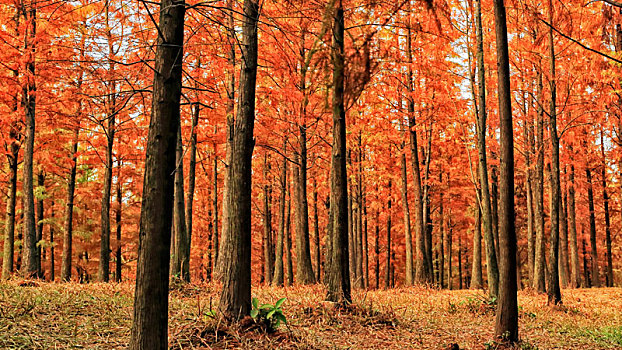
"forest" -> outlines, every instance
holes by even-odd
[[[0,183],[1,212],[0,349],[84,348],[89,349],[617,349],[622,348],[622,97],[622,2],[613,0],[0,0]]]

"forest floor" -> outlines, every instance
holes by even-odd
[[[403,288],[385,291],[355,291],[353,308],[347,311],[337,310],[322,300],[325,294],[322,286],[281,288],[253,288],[253,294],[262,303],[274,303],[283,296],[287,298],[281,309],[289,322],[271,334],[226,327],[211,316],[218,299],[217,288],[213,285],[173,286],[170,299],[169,336],[171,349],[426,349],[444,349],[455,342],[462,349],[496,349],[493,341],[494,307],[484,293],[470,290],[451,291],[417,288]],[[128,341],[132,315],[133,285],[129,283],[115,284],[67,284],[11,281],[0,285],[0,349],[124,349]],[[546,305],[546,296],[527,291],[519,292],[520,335],[523,340],[518,349],[622,349],[622,288],[563,290],[564,307],[550,307]]]

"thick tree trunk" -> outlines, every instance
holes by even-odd
[[[333,70],[333,95],[332,99],[333,117],[333,138],[330,179],[331,195],[330,207],[333,212],[332,220],[330,268],[327,272],[327,300],[342,304],[351,303],[351,292],[348,256],[348,226],[347,203],[348,197],[346,159],[346,114],[344,102],[345,73],[344,26],[344,13],[342,0],[337,0],[334,16],[332,52]]]
[[[35,71],[35,52],[36,48],[35,44],[36,26],[36,1],[30,1],[30,7],[27,11],[27,25],[25,52],[28,52],[27,59],[25,66],[27,79],[23,89],[23,105],[25,108],[25,148],[23,158],[23,213],[24,217],[23,226],[23,239],[22,250],[21,275],[27,278],[36,277],[37,271],[37,261],[35,209],[33,182],[33,159],[34,149],[35,127],[36,92]]]
[[[133,321],[129,349],[134,350],[163,350],[168,348],[168,332],[167,328],[170,242],[173,214],[169,207],[174,198],[174,180],[176,140],[180,123],[180,101],[181,93],[185,3],[172,0],[162,0],[160,6],[160,34],[156,49],[152,112],[147,145],[139,237],[139,247]]]
[[[550,243],[549,264],[548,303],[551,305],[556,305],[562,302],[559,278],[559,225],[561,209],[560,205],[561,199],[559,147],[559,138],[557,130],[556,91],[556,69],[553,30],[550,26],[548,36],[549,40],[550,72],[550,89],[551,95],[549,116],[550,124],[551,156],[551,186]],[[552,0],[548,0],[549,14],[549,21],[553,24],[553,6]]]
[[[2,280],[8,279],[13,271],[15,235],[15,226],[16,220],[15,216],[17,184],[18,158],[19,149],[20,145],[18,127],[17,122],[11,125],[10,136],[10,150],[7,151],[7,159],[9,166],[8,193],[4,235],[4,244],[2,272]],[[15,101],[15,111],[17,108],[17,101]]]
[[[511,343],[518,342],[518,309],[517,302],[516,261],[517,241],[515,229],[514,186],[514,158],[510,76],[506,14],[504,0],[494,0],[495,25],[498,68],[498,87],[500,126],[500,141],[499,224],[499,241],[500,273],[499,296],[496,316],[495,335]]]
[[[588,201],[589,213],[590,235],[591,257],[592,271],[591,284],[588,286],[600,287],[600,281],[597,248],[596,231],[594,202],[593,187],[592,175],[589,163],[586,167],[586,174],[588,186]]]
[[[72,154],[72,159],[71,168],[67,185],[67,194],[64,223],[64,229],[63,246],[61,266],[61,281],[66,282],[71,281],[72,258],[73,219],[74,197],[76,181],[77,161],[77,155],[79,139],[79,132],[80,128],[79,125],[75,128],[74,137],[71,150]]]
[[[231,159],[229,166],[229,184],[227,200],[228,213],[223,224],[226,228],[229,252],[223,262],[223,287],[219,307],[225,318],[232,319],[239,319],[248,315],[250,311],[251,293],[251,198],[252,153],[254,146],[253,133],[255,114],[255,100],[257,65],[257,25],[259,17],[259,4],[257,0],[244,0],[244,16],[242,34],[242,64],[240,77],[238,113],[235,122]]]

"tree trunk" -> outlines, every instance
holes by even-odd
[[[312,267],[311,258],[309,236],[308,202],[307,193],[307,166],[306,125],[301,125],[299,129],[300,154],[298,158],[299,164],[294,169],[295,192],[296,204],[296,265],[296,280],[301,284],[305,285],[315,283],[315,278]]]
[[[581,286],[581,277],[579,255],[579,251],[577,237],[575,194],[575,171],[574,166],[572,163],[570,166],[570,173],[568,195],[568,202],[569,208],[568,212],[569,216],[570,242],[569,241],[570,247],[571,283],[571,287],[578,288]],[[573,156],[572,149],[570,145],[569,150],[570,155]]]
[[[587,287],[591,286],[590,276],[587,258],[588,257],[587,248],[584,231],[582,229],[582,236],[581,234],[582,239],[583,265],[583,275],[584,275],[582,287]]]
[[[72,159],[71,168],[67,185],[67,196],[64,223],[64,229],[63,246],[61,266],[61,281],[66,282],[71,281],[72,258],[73,219],[74,199],[76,180],[77,160],[77,156],[79,137],[79,132],[80,128],[79,125],[75,129],[71,152],[72,152]]]
[[[462,262],[462,237],[459,237],[458,242],[458,271],[459,285],[459,289],[462,290],[463,288],[463,281]]]
[[[176,166],[176,140],[180,123],[180,103],[182,80],[182,67],[185,3],[171,0],[162,0],[160,6],[160,34],[156,50],[152,105],[152,116],[149,129],[146,157],[140,225],[138,262],[134,303],[134,315],[129,349],[134,350],[163,350],[168,348],[168,332],[167,328],[170,242],[173,214],[169,207],[174,198],[174,179],[172,175]]]
[[[111,103],[109,107],[108,122],[106,134],[107,140],[105,161],[104,180],[101,203],[101,225],[100,248],[100,258],[98,272],[98,280],[101,282],[109,282],[110,248],[110,202],[112,182],[113,158],[113,151],[115,132],[115,120],[114,103]]]
[[[500,126],[500,140],[499,223],[499,243],[500,273],[499,296],[496,317],[495,335],[511,343],[518,342],[518,317],[516,271],[516,261],[517,241],[515,229],[514,190],[514,156],[510,77],[506,15],[504,0],[494,0],[495,25],[498,68],[498,87]]]
[[[197,141],[197,129],[200,112],[200,106],[197,102],[194,106],[192,121],[189,150],[189,155],[190,159],[189,162],[188,185],[185,228],[187,233],[188,271],[188,281],[190,280],[189,270],[190,262],[190,251],[192,239],[193,219],[193,210],[195,186],[196,174],[196,163]],[[216,212],[218,208],[214,208],[214,212]]]
[[[528,244],[527,256],[528,270],[528,281],[529,286],[533,286],[535,269],[535,234],[534,203],[534,185],[531,155],[535,153],[534,137],[533,136],[533,125],[532,120],[525,121],[525,132],[527,140],[527,148],[525,154],[525,169],[526,178],[525,185],[528,222],[528,238],[527,236]]]
[[[15,235],[15,226],[16,220],[15,216],[17,184],[18,158],[20,143],[20,139],[17,122],[11,125],[10,136],[10,151],[7,150],[7,159],[9,166],[8,193],[5,224],[5,230],[2,272],[2,280],[8,279],[13,271]],[[15,107],[15,112],[17,108],[17,101],[15,101]]]
[[[612,249],[611,228],[609,206],[609,198],[607,190],[607,162],[605,154],[603,130],[601,128],[601,150],[603,162],[601,173],[603,193],[604,210],[605,218],[606,247],[606,257],[607,261],[606,272],[606,287],[613,287],[613,277],[612,254]]]
[[[567,179],[567,167],[564,165],[564,177],[562,189],[562,202],[560,224],[560,256],[559,260],[560,268],[560,279],[562,287],[568,287],[569,283],[569,254],[568,241],[569,237],[568,220],[568,210],[567,187],[568,180]]]
[[[333,95],[332,99],[333,119],[333,140],[331,162],[330,182],[331,188],[330,192],[331,196],[330,207],[333,212],[332,221],[330,268],[327,272],[327,297],[329,301],[345,304],[351,303],[351,293],[348,256],[348,228],[347,203],[348,197],[346,159],[346,114],[344,102],[345,61],[344,40],[344,13],[342,0],[337,0],[334,16],[332,52],[333,70]]]
[[[24,216],[23,227],[23,235],[21,271],[22,276],[28,278],[36,277],[37,271],[37,259],[35,209],[33,186],[33,159],[34,149],[35,127],[36,91],[35,72],[35,57],[36,46],[35,42],[36,30],[36,1],[30,1],[30,7],[27,12],[27,24],[25,46],[25,52],[28,52],[26,64],[26,82],[23,89],[23,105],[25,108],[25,126],[26,130],[25,141],[26,142],[23,158],[23,212]]]
[[[218,197],[218,158],[216,144],[214,144],[214,151],[213,174],[213,210],[214,214],[213,221],[213,246],[214,258],[212,274],[216,274],[216,267],[218,266],[219,250],[219,232]]]
[[[536,211],[535,213],[536,227],[535,260],[534,283],[533,287],[540,293],[546,292],[545,277],[545,243],[544,220],[544,204],[543,200],[544,194],[544,142],[543,101],[544,103],[542,75],[539,69],[537,73],[538,87],[538,100],[537,123],[536,147],[537,151],[536,174],[536,189],[535,193]]]
[[[591,257],[592,271],[591,284],[588,286],[600,287],[599,266],[598,261],[596,233],[595,214],[594,202],[593,185],[591,171],[589,163],[586,167],[586,174],[588,186],[588,201],[589,213],[590,235]]]
[[[273,261],[271,256],[272,248],[272,224],[271,201],[271,188],[269,175],[270,171],[270,165],[266,152],[264,159],[264,180],[265,182],[263,188],[264,192],[264,196],[263,229],[264,227],[263,238],[264,274],[264,282],[269,286],[272,282],[274,267]]]
[[[484,55],[483,44],[483,37],[481,5],[481,0],[476,0],[476,24],[477,46],[477,59],[479,87],[478,96],[479,103],[477,127],[477,139],[479,163],[478,168],[479,180],[481,191],[481,215],[484,232],[484,237],[486,248],[488,287],[490,296],[498,296],[498,283],[499,275],[497,259],[498,253],[496,249],[492,223],[493,219],[491,199],[488,180],[488,170],[486,148],[487,116]],[[480,252],[479,260],[481,265],[481,247],[478,249]],[[478,289],[482,286],[481,285],[471,286]],[[481,266],[478,274],[481,276]]]
[[[121,218],[122,220],[122,208],[123,204],[122,195],[122,185],[120,173],[117,178],[117,187],[116,191],[117,207],[115,211],[116,229],[116,258],[115,256],[116,265],[115,276],[116,282],[122,282],[122,244],[121,240],[122,226]],[[119,162],[119,168],[121,168],[121,162]]]
[[[406,259],[405,266],[405,283],[407,287],[413,285],[414,274],[413,263],[413,253],[411,229],[409,205],[408,202],[408,194],[407,173],[405,149],[404,143],[402,144],[401,161],[401,176],[402,184],[401,188],[402,204],[404,219],[405,247],[405,255]]]
[[[379,211],[377,211],[376,214],[375,240],[375,251],[374,249],[375,257],[375,282],[376,289],[379,289],[380,277],[380,256],[379,233],[380,230],[379,227],[380,226],[379,221]]]
[[[390,282],[391,260],[392,245],[391,238],[391,226],[392,204],[391,197],[389,197],[387,207],[387,225],[386,254],[385,271],[384,288],[387,289],[390,287]],[[392,189],[392,183],[389,179],[388,193],[391,193]]]
[[[481,224],[482,214],[478,207],[477,211],[477,215],[475,225],[473,239],[473,257],[471,278],[471,282],[470,287],[473,289],[483,289],[482,268],[482,255],[481,247],[482,235]]]
[[[440,238],[440,285],[441,289],[445,288],[445,248],[446,232],[444,226],[444,198],[442,190],[439,195],[440,195],[439,208],[439,216]],[[443,172],[439,172],[440,183],[442,186],[442,178]]]
[[[226,228],[228,244],[226,248],[230,250],[223,262],[223,287],[219,307],[225,318],[232,319],[239,319],[249,314],[251,305],[251,209],[252,189],[251,185],[252,171],[251,163],[254,144],[253,133],[255,113],[255,100],[257,65],[257,25],[259,17],[259,5],[257,0],[244,0],[244,16],[242,34],[242,65],[240,77],[238,113],[235,122],[231,158],[229,166],[229,184],[227,200],[228,213],[223,224]]]
[[[281,175],[281,191],[279,203],[279,223],[276,247],[275,261],[273,278],[272,279],[272,285],[277,286],[283,286],[284,282],[284,271],[283,260],[285,225],[286,223],[285,216],[287,188],[287,174],[288,170],[286,157],[284,154]],[[285,139],[283,149],[285,155],[287,143],[287,142]],[[316,200],[317,198],[317,192],[314,192]],[[317,214],[317,205],[316,208],[316,216]],[[316,220],[316,227],[317,225],[317,218]]]
[[[185,212],[183,162],[184,155],[181,128],[181,126],[178,131],[176,146],[175,190],[174,191],[174,204],[173,213],[175,240],[175,249],[173,259],[173,265],[171,271],[172,275],[186,282],[190,282],[189,267],[190,240],[187,233]]]
[[[54,238],[55,231],[54,226],[52,223],[49,227],[50,257],[49,255],[50,265],[50,281],[54,283],[55,277],[55,246],[54,242],[55,236]],[[50,217],[53,221],[55,217],[54,206],[54,200],[52,200],[50,210]]]
[[[44,280],[44,272],[42,268],[43,263],[42,262],[45,252],[39,243],[43,240],[43,231],[44,209],[44,205],[43,196],[45,196],[45,176],[42,170],[40,170],[37,175],[37,185],[38,189],[37,194],[38,194],[36,204],[36,228],[37,256],[37,277]]]
[[[319,231],[318,205],[317,181],[314,181],[313,202],[313,210],[314,230],[315,252],[314,251],[315,265],[315,278],[316,282],[321,281],[321,251]]]
[[[559,280],[559,268],[558,264],[559,254],[559,231],[561,192],[560,179],[559,150],[559,137],[557,131],[556,90],[556,73],[553,29],[549,26],[549,35],[550,75],[550,87],[551,95],[549,116],[550,118],[551,162],[551,185],[550,242],[549,265],[548,302],[551,305],[557,305],[561,303],[562,299]],[[553,24],[553,9],[552,0],[548,0],[549,14],[549,21]]]
[[[285,255],[287,270],[286,280],[285,281],[287,286],[293,285],[294,279],[294,275],[292,258],[291,253],[292,248],[291,229],[291,192],[289,189],[289,184],[286,184],[287,200],[285,226],[284,234],[285,236]]]
[[[452,248],[453,244],[452,233],[453,235],[453,228],[451,224],[451,216],[450,214],[448,221],[447,245],[448,255],[448,280],[447,278],[448,285],[448,289],[451,290],[453,289],[453,272],[452,268],[453,252]],[[451,210],[450,213],[451,215]]]

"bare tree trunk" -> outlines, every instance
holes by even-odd
[[[574,166],[572,163],[570,166],[570,173],[568,195],[568,202],[569,208],[568,212],[569,216],[570,240],[570,245],[571,287],[578,288],[581,286],[581,277],[578,245],[577,238],[575,195],[575,171]],[[573,156],[572,147],[570,144],[569,150],[570,155]]]
[[[601,128],[601,151],[603,162],[601,173],[603,194],[605,221],[606,245],[606,256],[607,262],[605,278],[606,276],[606,287],[613,287],[613,277],[612,254],[612,249],[611,228],[609,206],[609,196],[607,190],[607,162],[605,154],[603,130]]]
[[[567,179],[567,166],[564,166],[564,177],[562,189],[562,202],[560,228],[560,256],[559,260],[560,268],[560,277],[561,285],[568,288],[569,282],[569,254],[568,241],[569,237],[568,220],[568,210],[567,187],[568,180]]]
[[[50,281],[54,283],[55,277],[55,241],[54,243],[55,237],[54,238],[55,231],[53,223],[52,225],[49,225],[49,230],[50,252],[49,261],[50,259]],[[54,206],[54,202],[53,198],[51,202],[50,213],[50,217],[53,221],[55,217]]]
[[[462,290],[463,288],[463,281],[462,262],[462,237],[458,237],[458,271],[459,285],[459,289]]]
[[[101,221],[100,258],[98,272],[98,280],[101,282],[109,282],[110,246],[110,202],[112,182],[113,158],[113,151],[115,132],[115,128],[114,103],[111,103],[108,117],[108,121],[106,137],[107,138],[105,164],[103,189],[101,203]]]
[[[356,264],[357,288],[364,288],[366,283],[363,268],[363,208],[363,192],[362,155],[363,150],[362,145],[362,138],[361,133],[359,130],[358,141],[358,151],[357,156],[358,170],[356,174],[357,178],[356,192],[357,212],[355,226],[356,224]]]
[[[311,258],[309,236],[308,202],[307,195],[307,165],[306,126],[301,124],[299,131],[300,153],[298,157],[299,164],[294,169],[295,194],[296,202],[296,252],[296,280],[301,284],[305,285],[315,283],[315,278],[312,267]]]
[[[447,245],[448,255],[448,280],[447,278],[448,285],[448,289],[451,290],[453,289],[453,272],[452,268],[453,252],[452,248],[453,244],[452,233],[453,235],[453,228],[451,224],[451,216],[449,216],[448,221]],[[450,213],[451,215],[451,210]]]
[[[582,287],[586,288],[591,286],[590,275],[587,258],[588,258],[587,248],[586,243],[585,236],[583,228],[582,229],[582,235],[581,233],[582,240],[583,272],[584,276],[583,280]]]
[[[162,0],[160,6],[160,33],[156,49],[152,113],[147,144],[140,227],[136,285],[134,301],[134,314],[129,347],[132,350],[163,350],[168,348],[168,299],[170,243],[173,214],[169,207],[174,198],[174,180],[176,139],[180,122],[180,101],[181,93],[185,3],[172,0]]]
[[[385,271],[384,288],[387,289],[390,287],[390,282],[391,260],[392,247],[391,236],[391,227],[392,203],[390,195],[389,197],[387,207],[387,223],[386,256]],[[389,179],[388,193],[391,193],[392,189],[392,183]]]
[[[316,282],[321,281],[321,251],[319,231],[318,205],[317,180],[312,183],[314,184],[313,195],[313,210],[314,230],[314,234],[315,250],[314,254],[315,264],[315,278]]]
[[[117,178],[116,198],[117,202],[117,207],[115,211],[116,229],[116,265],[115,276],[116,282],[122,282],[122,244],[121,240],[122,226],[122,207],[123,203],[122,198],[122,183],[120,173]],[[122,165],[119,161],[119,170]]]
[[[363,267],[365,284],[364,286],[366,289],[369,288],[369,261],[368,238],[368,225],[367,208],[366,203],[365,190],[363,190],[362,200],[364,220],[363,227]]]
[[[44,205],[43,196],[45,196],[45,175],[42,170],[39,170],[37,177],[37,186],[39,191],[36,200],[36,241],[41,242],[43,238]],[[41,245],[37,244],[37,277],[44,280],[44,272],[42,268],[43,264],[42,262],[45,252]]]
[[[186,282],[190,282],[189,269],[189,262],[190,244],[187,232],[185,216],[184,190],[183,159],[184,155],[181,128],[181,126],[178,131],[176,146],[176,162],[175,177],[174,206],[173,211],[175,246],[171,272],[172,275]]]
[[[499,297],[496,318],[495,335],[511,343],[518,342],[518,309],[517,302],[516,261],[517,241],[515,229],[514,188],[514,160],[513,137],[509,60],[506,15],[504,0],[494,0],[495,25],[498,68],[498,87],[500,126],[500,142],[499,223],[499,243],[500,271]]]
[[[348,256],[348,230],[347,201],[348,197],[346,159],[346,113],[344,103],[345,60],[344,41],[344,13],[342,0],[337,0],[334,15],[332,52],[333,70],[333,96],[332,100],[333,114],[333,140],[331,162],[331,194],[330,207],[333,212],[332,220],[330,268],[327,272],[327,300],[343,304],[352,303]]]
[[[218,265],[219,251],[219,231],[218,190],[218,157],[217,152],[216,143],[214,143],[214,151],[213,174],[213,210],[214,214],[213,221],[213,246],[214,258],[212,274],[216,274],[216,269]]]
[[[380,277],[380,256],[379,233],[380,230],[379,227],[380,226],[379,221],[379,211],[377,211],[376,214],[375,240],[375,252],[374,250],[375,256],[375,285],[376,289],[379,289]]]
[[[23,212],[24,216],[23,229],[23,235],[21,273],[22,276],[28,278],[36,277],[37,271],[37,261],[35,209],[33,186],[33,159],[34,149],[35,127],[36,91],[35,72],[35,57],[36,46],[35,42],[36,30],[36,1],[32,0],[30,3],[30,8],[24,12],[27,19],[27,25],[25,37],[25,52],[29,52],[27,61],[25,65],[27,81],[24,85],[23,92],[23,105],[25,108],[25,126],[26,130],[25,141],[26,142],[23,158]]]
[[[279,204],[279,224],[277,238],[274,271],[272,281],[272,285],[277,286],[283,286],[284,282],[284,266],[283,262],[284,242],[285,227],[286,223],[285,217],[287,189],[287,174],[288,170],[286,158],[284,154],[280,181],[281,183],[281,190]],[[286,151],[287,141],[284,139],[283,148],[283,155]],[[316,227],[317,225],[317,206],[315,206],[316,210]],[[317,192],[314,192],[315,199],[317,200]]]
[[[74,197],[76,181],[77,161],[77,156],[79,137],[79,132],[80,128],[79,125],[75,129],[71,152],[72,152],[72,159],[71,168],[67,185],[67,196],[65,213],[64,226],[63,248],[61,266],[61,280],[65,282],[71,281],[72,258],[73,219]]]
[[[549,305],[556,305],[561,304],[562,300],[559,279],[559,268],[558,264],[559,254],[559,230],[561,193],[560,178],[559,151],[559,136],[557,130],[556,91],[556,76],[555,55],[553,30],[550,26],[548,35],[549,41],[550,69],[550,87],[551,95],[549,115],[550,119],[551,161],[551,184],[550,243],[549,266],[548,301]],[[553,24],[553,6],[552,0],[548,0],[549,14],[549,21]]]
[[[401,176],[402,184],[401,188],[402,204],[404,219],[405,247],[405,255],[406,259],[405,266],[405,282],[406,286],[411,286],[414,282],[413,255],[412,239],[410,217],[410,213],[408,201],[408,193],[406,156],[404,150],[406,144],[402,143],[401,162]]]
[[[528,273],[528,281],[529,286],[533,286],[534,282],[535,264],[535,234],[534,203],[534,186],[531,156],[534,152],[535,144],[534,146],[533,127],[532,119],[525,122],[525,132],[527,140],[527,148],[525,153],[526,169],[525,171],[526,177],[525,185],[528,222],[528,249],[527,253]]]
[[[544,101],[543,92],[542,74],[539,69],[537,72],[538,88],[538,98],[537,124],[536,147],[537,152],[536,173],[536,189],[535,193],[536,211],[535,213],[536,225],[535,262],[534,283],[533,287],[540,293],[546,292],[545,277],[545,243],[544,220],[544,204],[543,200],[544,194],[544,128],[543,115],[544,111],[542,106]]]
[[[439,216],[440,238],[440,285],[441,289],[445,287],[445,250],[446,232],[444,226],[444,200],[443,191],[441,191],[439,195],[440,196],[439,207]],[[444,173],[440,172],[439,175],[440,184],[442,185],[442,178]]]
[[[274,267],[273,261],[271,256],[272,246],[272,224],[271,201],[271,187],[269,175],[270,169],[270,164],[266,153],[264,157],[264,180],[265,182],[263,187],[264,193],[264,203],[263,224],[264,228],[263,237],[264,274],[264,282],[269,286],[272,282]]]
[[[200,106],[198,102],[194,106],[192,121],[189,150],[190,162],[189,160],[188,186],[185,223],[185,228],[187,233],[188,273],[188,282],[190,279],[189,269],[190,263],[190,251],[192,239],[193,219],[193,210],[195,186],[196,174],[196,163],[197,141],[197,129],[200,111]],[[216,212],[218,208],[214,208],[214,212]]]
[[[478,206],[477,210],[477,214],[474,231],[473,240],[473,257],[471,279],[471,283],[470,285],[471,289],[483,289],[482,268],[482,255],[481,247],[482,235],[481,224],[482,214]]]
[[[229,245],[225,248],[230,250],[223,262],[223,287],[219,307],[224,316],[229,319],[239,319],[248,315],[250,311],[251,301],[251,188],[252,170],[251,166],[254,144],[253,133],[255,113],[255,100],[257,65],[257,25],[259,17],[259,4],[257,0],[244,0],[243,36],[241,45],[243,58],[240,77],[238,113],[235,122],[232,157],[229,166],[229,184],[227,200],[228,213],[223,224],[227,228]]]
[[[600,287],[600,281],[597,248],[595,216],[594,200],[593,189],[593,185],[591,171],[589,163],[586,167],[586,174],[588,186],[588,202],[589,212],[590,234],[590,238],[592,271],[592,277],[591,279],[592,283],[588,286]]]
[[[289,184],[286,184],[287,200],[286,212],[285,231],[284,230],[286,249],[286,253],[285,255],[286,259],[287,273],[285,283],[289,286],[293,285],[294,279],[294,275],[292,258],[291,253],[292,248],[291,229],[291,192],[289,189]]]

